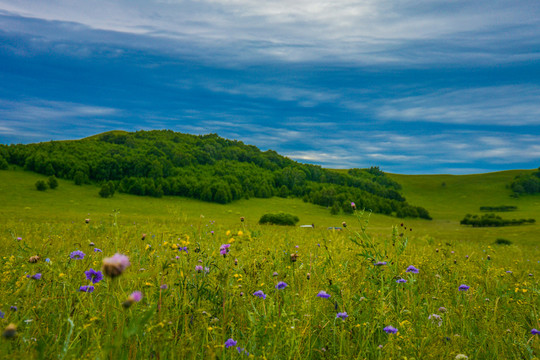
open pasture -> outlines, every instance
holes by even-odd
[[[5,332],[0,344],[0,358],[119,359],[239,359],[243,358],[270,359],[465,359],[532,359],[538,357],[540,341],[534,330],[540,328],[538,279],[540,275],[539,224],[502,228],[473,228],[459,226],[459,219],[483,205],[518,205],[515,217],[537,217],[539,197],[511,199],[503,181],[514,176],[506,173],[488,174],[477,182],[461,177],[422,177],[394,175],[410,202],[427,207],[434,221],[399,219],[358,211],[354,216],[330,215],[328,210],[294,199],[252,199],[221,205],[168,197],[157,199],[118,194],[109,199],[99,198],[96,186],[76,186],[60,179],[58,189],[38,193],[33,185],[40,175],[12,170],[0,172],[1,215],[0,222],[0,304],[2,328],[14,324],[17,333]],[[260,215],[281,210],[298,215],[300,223],[315,224],[315,229],[256,225]],[[111,260],[103,260],[117,253],[127,255],[130,265],[112,262],[123,273],[111,278]],[[327,226],[340,226],[343,220],[349,225],[341,231],[327,231]],[[494,245],[496,238],[508,238],[513,245]],[[32,256],[40,256],[36,262],[30,262]]]

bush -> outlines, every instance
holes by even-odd
[[[37,190],[40,191],[45,191],[47,189],[47,185],[45,181],[43,180],[38,180],[35,184]]]
[[[50,176],[47,182],[50,189],[56,189],[58,186],[58,182],[55,176]]]
[[[276,214],[266,214],[261,217],[259,221],[259,225],[260,224],[286,225],[293,226],[300,220],[297,216],[289,214],[283,213],[278,213]]]
[[[496,238],[495,244],[500,245],[511,245],[512,243],[511,241],[503,238],[498,238],[497,240]]]

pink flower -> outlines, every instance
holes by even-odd
[[[103,270],[106,275],[112,278],[116,277],[122,274],[126,268],[131,265],[128,256],[121,254],[117,253],[111,257],[103,259]]]

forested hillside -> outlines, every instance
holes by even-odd
[[[540,167],[537,172],[531,173],[526,173],[518,175],[511,184],[511,188],[516,195],[517,196],[525,194],[533,194],[540,193]]]
[[[39,173],[74,180],[76,184],[112,182],[117,191],[133,194],[159,197],[165,195],[185,196],[211,202],[226,203],[242,198],[256,197],[289,196],[298,197],[312,203],[328,207],[333,213],[352,212],[351,202],[355,203],[357,208],[400,217],[418,217],[430,219],[428,212],[423,208],[409,205],[400,193],[401,186],[375,167],[368,169],[352,169],[345,173],[321,168],[315,165],[301,164],[270,150],[263,152],[256,147],[237,141],[225,139],[213,134],[198,136],[164,130],[160,131],[139,131],[133,133],[114,131],[79,140],[69,141],[54,141],[34,144],[0,145],[0,164],[14,164]]]

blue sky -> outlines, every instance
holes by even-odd
[[[540,1],[490,1],[298,0],[209,0],[185,1],[169,0],[67,1],[0,0],[0,143],[24,143],[81,138],[109,130],[169,129],[195,134],[217,133],[222,137],[240,140],[265,150],[272,149],[295,160],[336,168],[380,166],[386,172],[417,174],[442,173],[462,174],[512,169],[528,169],[540,167]]]

